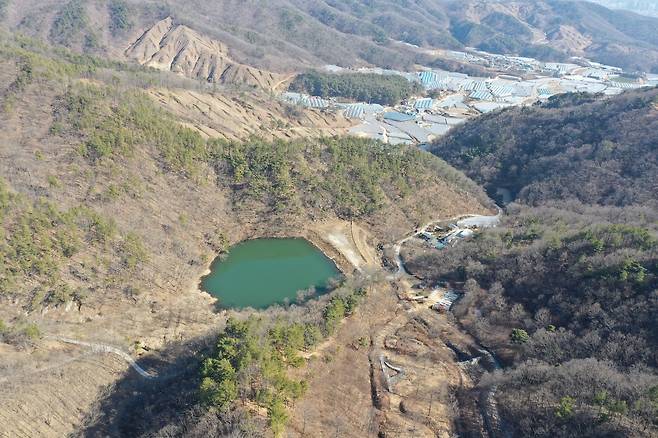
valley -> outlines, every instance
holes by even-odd
[[[658,119],[656,19],[570,0],[370,2],[278,0],[272,2],[87,0],[0,1],[0,437],[100,436],[379,437],[653,437],[657,432],[658,388],[656,345],[657,235],[656,136]]]
[[[391,165],[381,159],[390,152],[363,140],[344,145],[335,140],[321,140],[313,150],[309,141],[276,143],[280,157],[270,156],[271,144],[260,140],[246,147],[228,142],[222,155],[233,160],[242,155],[244,161],[208,161],[202,148],[208,141],[197,130],[176,124],[149,95],[128,86],[107,89],[102,77],[67,80],[60,84],[43,69],[71,64],[40,55],[29,61],[36,80],[27,84],[9,111],[3,112],[3,128],[12,135],[3,139],[2,173],[10,199],[31,199],[39,193],[61,209],[73,209],[81,203],[94,212],[88,235],[72,234],[92,246],[74,250],[73,261],[45,246],[60,268],[61,283],[42,292],[34,287],[40,283],[35,273],[24,277],[23,289],[3,297],[2,320],[17,330],[27,321],[38,326],[37,338],[3,346],[3,418],[31,418],[30,423],[5,422],[7,433],[14,436],[39,434],[60,435],[79,427],[103,390],[124,373],[138,379],[122,356],[92,346],[103,345],[128,353],[148,374],[167,375],[168,356],[158,359],[167,346],[203,336],[209,327],[221,327],[226,316],[215,312],[212,298],[199,292],[196,285],[215,255],[232,244],[254,237],[308,237],[345,268],[356,259],[363,270],[372,261],[373,243],[364,250],[362,232],[374,233],[375,240],[408,228],[435,210],[455,215],[457,202],[478,211],[487,211],[473,196],[434,173],[446,172],[446,177],[459,178],[438,161],[423,159],[411,148]],[[262,184],[260,165],[266,158],[282,169],[294,169],[291,181],[272,179],[270,188]],[[84,392],[74,396],[67,388],[77,388],[77,376],[95,373],[98,378],[88,382]],[[349,187],[336,176],[346,164],[349,172],[364,175]],[[12,214],[2,221],[11,236],[23,217]],[[117,126],[130,126],[134,135],[119,143]],[[406,181],[380,179],[381,172],[402,172]],[[442,197],[420,204],[415,200],[425,193],[442,193]],[[315,179],[324,172],[337,178],[329,186]],[[3,257],[14,257],[12,250],[13,240],[3,244]],[[356,217],[359,223],[349,226],[336,213]],[[189,149],[175,149],[177,141],[170,138],[182,138]],[[211,179],[215,168],[224,169],[218,181]],[[145,140],[156,131],[159,139],[156,144]],[[308,185],[315,187],[312,199],[305,195]],[[16,71],[23,58],[3,71]],[[53,403],[58,409],[31,409]],[[372,179],[387,191],[370,188]],[[130,110],[135,105],[140,108],[140,119]],[[358,251],[348,243],[354,238],[359,244]],[[427,165],[433,172],[417,173]],[[7,85],[17,77],[8,74]],[[158,220],[144,222],[144,216]],[[95,124],[102,116],[105,124]]]

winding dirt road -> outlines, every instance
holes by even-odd
[[[490,216],[471,214],[464,214],[446,219],[437,219],[429,222],[411,234],[403,238],[397,242],[393,246],[397,268],[396,273],[388,277],[390,279],[396,279],[408,274],[401,256],[401,249],[403,244],[415,237],[419,236],[426,231],[431,225],[441,222],[452,222],[456,221],[459,226],[475,226],[490,227],[495,226],[499,223],[502,216],[502,210],[498,207],[498,213],[494,216]]]
[[[452,222],[456,221],[458,226],[463,227],[477,226],[480,227],[493,227],[499,224],[502,213],[502,209],[498,208],[498,214],[494,216],[472,215],[463,215],[448,219],[439,219],[428,223],[413,233],[398,241],[394,246],[395,258],[398,269],[395,274],[388,276],[389,280],[399,279],[409,274],[404,265],[401,255],[401,249],[403,244],[411,239],[424,233],[432,225],[439,222]],[[495,399],[495,394],[497,390],[496,385],[483,394],[480,407],[480,413],[484,421],[487,432],[490,437],[501,436],[505,438],[511,436],[509,431],[499,421],[500,417]],[[481,353],[490,357],[495,369],[499,371],[502,367],[493,353],[487,349],[482,348]],[[409,320],[410,314],[397,316],[401,320]],[[384,335],[389,332],[383,333],[380,339],[384,339]],[[400,326],[399,322],[393,328]]]
[[[137,363],[129,354],[118,348],[107,344],[95,343],[82,341],[60,337],[47,337],[50,339],[56,340],[67,344],[76,345],[88,348],[95,353],[108,353],[117,355],[124,360],[141,376],[148,379],[155,379],[159,377],[146,371],[141,367]]]

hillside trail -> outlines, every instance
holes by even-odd
[[[141,376],[147,379],[155,379],[161,376],[159,376],[148,372],[138,365],[136,361],[126,352],[114,346],[107,344],[89,342],[54,336],[49,336],[47,338],[68,344],[89,348],[93,353],[108,353],[116,355],[125,361]]]
[[[388,280],[402,280],[406,277],[411,275],[405,268],[401,255],[402,245],[413,238],[427,231],[430,226],[439,222],[456,222],[458,226],[467,226],[490,227],[498,225],[503,212],[501,208],[497,206],[498,213],[494,216],[476,215],[472,214],[462,215],[447,219],[434,220],[424,225],[411,234],[398,241],[394,246],[395,257],[397,269],[396,273],[389,276]],[[480,404],[480,414],[484,421],[487,432],[490,437],[501,436],[505,438],[511,436],[510,432],[500,420],[500,416],[495,398],[498,387],[494,386],[484,393],[483,399],[484,403]],[[401,326],[413,316],[413,311],[399,315],[391,320],[391,324],[377,336],[375,345],[382,343],[383,339],[397,328]],[[502,367],[495,354],[485,347],[480,346],[480,352],[484,355],[490,357],[494,370],[500,370]]]
[[[275,84],[273,85],[272,90],[274,93],[278,93],[280,91],[279,88],[287,82],[296,77],[296,74],[290,74],[292,75],[287,75],[286,77]]]

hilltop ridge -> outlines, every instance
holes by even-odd
[[[372,65],[384,67],[409,68],[416,64],[427,64],[436,58],[425,49],[439,48],[461,50],[468,46],[496,53],[513,54],[557,61],[573,56],[582,56],[631,71],[658,71],[658,42],[655,31],[658,18],[642,16],[626,11],[613,11],[594,3],[563,0],[510,1],[486,0],[424,0],[417,2],[400,2],[392,0],[379,0],[371,2],[279,0],[265,2],[247,1],[238,6],[231,0],[213,2],[173,0],[164,5],[153,1],[117,0],[95,3],[78,0],[55,0],[47,12],[38,0],[5,1],[4,16],[0,21],[7,28],[82,51],[114,55],[118,54],[156,23],[171,17],[186,27],[179,29],[187,38],[219,41],[231,50],[231,59],[240,64],[274,72],[298,70],[325,64],[348,66]]]

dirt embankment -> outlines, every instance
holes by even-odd
[[[475,383],[455,351],[456,345],[465,352],[476,348],[472,339],[457,330],[448,317],[422,307],[411,308],[397,300],[398,283],[385,281],[375,285],[368,290],[367,300],[359,308],[356,314],[345,321],[334,338],[326,342],[311,356],[303,374],[309,385],[306,394],[294,407],[288,433],[292,437],[331,436],[352,437],[379,436],[402,437],[453,437],[457,430],[457,417],[461,407],[458,395],[471,389]]]

